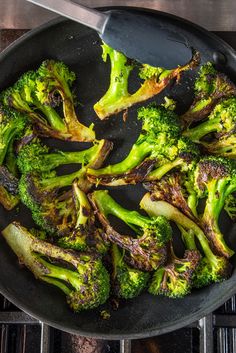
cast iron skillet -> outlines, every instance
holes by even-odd
[[[236,269],[229,280],[200,290],[194,290],[192,294],[183,299],[169,299],[161,296],[155,297],[148,294],[144,294],[134,300],[120,303],[119,309],[111,312],[111,318],[103,321],[100,316],[101,309],[75,314],[70,311],[66,303],[65,298],[57,289],[36,280],[29,271],[19,266],[17,259],[0,236],[0,292],[16,305],[31,315],[55,327],[72,333],[109,339],[138,338],[166,333],[186,325],[200,318],[215,309],[234,294],[236,290]],[[140,127],[136,120],[136,107],[129,110],[128,122],[124,123],[121,114],[101,123],[96,117],[92,107],[94,103],[106,91],[109,80],[109,65],[105,65],[101,59],[100,40],[95,32],[74,22],[59,18],[28,33],[3,52],[0,57],[0,90],[12,84],[24,71],[36,68],[45,58],[52,58],[62,60],[72,68],[78,75],[77,92],[81,103],[78,107],[78,111],[81,118],[85,123],[95,122],[98,136],[112,139],[115,143],[115,148],[110,159],[111,162],[119,161],[123,157],[138,135]],[[182,32],[196,49],[200,50],[202,57],[202,62],[215,60],[219,69],[227,73],[232,79],[236,79],[236,54],[231,47],[209,32],[182,19],[159,12],[149,12],[151,16],[163,17],[171,23],[175,21],[179,26]],[[171,90],[167,90],[154,100],[160,102],[165,94],[178,99],[178,112],[183,112],[192,99],[192,78],[195,73],[186,73],[180,83]],[[140,185],[127,187],[113,188],[110,193],[125,207],[136,208],[144,192]],[[2,230],[12,219],[18,219],[26,226],[31,226],[30,213],[21,205],[20,210],[9,213],[0,208],[0,226]],[[224,215],[222,221],[222,228],[231,247],[236,251],[235,238],[236,229]],[[82,145],[48,140],[48,143],[67,150],[81,148]],[[134,81],[130,89],[133,89],[136,83]],[[231,260],[236,265],[235,257]],[[134,11],[144,11],[142,8]]]

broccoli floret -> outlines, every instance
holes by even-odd
[[[130,299],[138,296],[147,286],[150,276],[149,272],[144,272],[130,266],[125,262],[124,257],[124,250],[120,250],[116,244],[112,244],[112,258],[113,270],[112,279],[113,291],[115,295],[119,298]]]
[[[4,238],[23,264],[33,273],[36,278],[60,288],[66,295],[68,304],[72,310],[78,312],[84,310],[95,308],[106,302],[109,296],[110,285],[109,282],[109,275],[100,259],[91,254],[79,253],[63,249],[37,238],[31,234],[23,227],[19,223],[13,222],[6,227],[2,233]]]
[[[4,162],[6,157],[7,152],[12,142],[18,138],[21,138],[24,132],[26,125],[26,118],[24,115],[14,111],[8,108],[6,108],[0,105],[0,165],[3,165]]]
[[[176,101],[170,98],[165,96],[164,99],[164,103],[161,104],[164,108],[172,111],[175,111],[176,107]]]
[[[122,248],[128,252],[126,259],[132,266],[143,271],[150,271],[156,269],[164,263],[166,259],[166,247],[165,245],[171,237],[171,228],[167,220],[163,217],[150,218],[142,215],[135,211],[131,211],[124,208],[115,202],[108,193],[107,190],[98,190],[89,195],[89,198],[95,210],[99,220],[103,226],[108,240]],[[108,215],[113,215],[127,224],[130,228],[134,230],[137,236],[136,238],[128,235],[122,235],[113,229],[108,219]]]
[[[210,240],[206,236],[201,228],[193,221],[187,217],[176,208],[170,204],[164,201],[153,201],[150,194],[146,193],[140,203],[141,207],[151,216],[164,216],[169,220],[175,222],[178,227],[183,230],[184,239],[188,250],[196,250],[195,239],[196,237],[199,242],[204,255],[202,264],[201,266],[202,259],[194,275],[194,285],[199,287],[214,282],[218,282],[226,279],[231,275],[232,267],[228,259],[223,256],[215,255],[211,248],[212,245]]]
[[[155,180],[159,180],[167,173],[176,167],[181,170],[179,171],[186,172],[193,169],[200,156],[199,150],[196,144],[189,139],[185,137],[180,137],[175,145],[177,150],[175,159],[170,161],[166,160],[168,158],[164,158],[163,161],[160,159],[158,168],[154,168],[154,170],[149,173],[144,179],[150,181]]]
[[[75,74],[69,70],[64,63],[51,60],[45,60],[37,71],[29,71],[22,75],[16,83],[1,94],[1,99],[6,106],[9,106],[26,115],[30,121],[38,127],[40,134],[65,140],[80,141],[93,141],[95,138],[95,134],[91,127],[87,128],[78,121],[75,112],[73,98],[71,91],[71,85],[75,79]],[[64,117],[62,118],[54,108],[62,102],[63,107]]]
[[[189,63],[172,70],[165,70],[164,68],[154,67],[144,64],[141,68],[139,74],[140,78],[144,80],[140,87],[136,92],[132,94],[128,92],[129,77],[131,72],[134,68],[135,64],[130,62],[130,60],[123,54],[111,48],[107,44],[103,43],[102,47],[103,51],[103,59],[106,63],[108,55],[111,63],[110,84],[108,90],[102,98],[94,105],[94,109],[99,118],[102,120],[112,115],[122,111],[140,102],[145,101],[161,92],[173,79],[179,79],[181,72],[191,69],[197,65],[199,61],[199,54],[195,53]]]
[[[1,170],[0,175],[0,202],[5,209],[10,210],[14,208],[19,202],[18,191],[17,187],[18,181],[16,178],[18,172],[16,164],[16,158],[14,149],[14,145],[15,141],[23,136],[26,126],[26,119],[24,115],[14,111],[8,108],[4,107],[0,104],[0,166]]]
[[[148,290],[150,294],[157,295],[162,294],[169,297],[174,298],[180,298],[185,296],[190,293],[192,286],[193,286],[192,279],[197,268],[199,264],[200,258],[200,253],[196,250],[186,250],[182,259],[178,258],[174,253],[173,247],[171,243],[170,244],[168,254],[168,259],[166,265],[160,268],[155,271],[153,276]]]
[[[206,121],[190,129],[184,130],[184,135],[188,137],[196,143],[202,144],[209,153],[224,156],[228,156],[234,158],[236,154],[235,144],[236,140],[235,134],[236,122],[236,97],[234,97],[221,101],[223,102],[218,103],[214,109],[208,117]],[[209,136],[209,134],[214,134],[213,138],[209,141],[202,140],[204,136]]]
[[[50,170],[50,166],[47,171],[42,170],[38,171],[32,171],[22,175],[19,184],[19,192],[21,200],[32,212],[32,216],[36,224],[50,233],[60,232],[62,233],[70,228],[70,225],[74,226],[76,217],[76,213],[71,195],[71,191],[64,191],[64,187],[71,186],[74,180],[76,179],[79,187],[84,191],[88,191],[91,186],[86,177],[86,170],[88,166],[99,167],[103,162],[111,148],[112,145],[106,140],[102,140],[94,146],[87,150],[87,152],[82,152],[78,160],[78,164],[82,163],[81,168],[76,171],[66,175],[57,175],[55,169]],[[29,167],[27,156],[26,154],[25,168],[22,156],[21,163],[22,169],[24,168],[28,169]],[[38,163],[36,157],[35,164],[36,167],[40,167],[40,163]],[[82,157],[86,157],[86,159],[81,162]],[[63,157],[61,156],[60,162],[62,163]]]
[[[183,125],[188,126],[195,122],[205,119],[211,112],[216,104],[223,99],[231,97],[236,95],[236,88],[234,84],[223,74],[216,71],[212,64],[213,63],[208,62],[201,67],[197,78],[195,82],[195,98],[192,104],[186,113],[182,117]]]
[[[102,229],[95,227],[95,218],[94,213],[92,209],[85,193],[81,190],[79,188],[76,181],[75,181],[72,188],[73,192],[72,199],[73,197],[74,207],[71,212],[76,220],[74,226],[68,234],[59,238],[57,242],[58,245],[64,248],[72,249],[80,251],[94,251],[101,254],[105,254],[109,247],[109,242],[105,241],[102,235]],[[75,209],[76,215],[73,214]]]
[[[227,213],[230,218],[235,222],[236,220],[236,199],[235,195],[229,194],[226,198],[225,200],[224,209]]]
[[[198,212],[197,214],[198,197],[192,185],[188,185],[189,183],[189,173],[185,173],[173,172],[167,174],[160,180],[150,182],[146,182],[142,185],[151,193],[152,200],[161,201],[165,201],[171,204],[176,207],[188,217],[198,223]]]
[[[94,146],[88,149],[80,151],[68,152],[60,151],[50,152],[50,150],[47,146],[42,144],[39,139],[34,139],[32,142],[22,147],[19,152],[17,158],[17,162],[19,170],[24,174],[35,171],[38,172],[43,173],[54,169],[61,165],[72,164],[79,164],[86,165],[92,161],[97,164],[94,156],[98,158],[97,152],[106,145],[106,148],[112,149],[112,144],[107,141],[103,140],[94,144]]]
[[[195,184],[202,194],[206,196],[206,202],[203,214],[201,218],[201,224],[215,251],[219,254],[228,258],[235,253],[226,244],[223,235],[220,230],[219,223],[219,217],[224,207],[226,197],[236,191],[235,164],[229,160],[224,158],[211,156],[212,157],[205,157],[200,160],[195,171]]]
[[[152,104],[147,107],[140,108],[138,112],[138,117],[142,122],[142,131],[137,140],[132,147],[127,157],[122,161],[116,164],[108,166],[104,168],[96,170],[88,169],[88,177],[91,182],[98,184],[114,186],[120,185],[133,184],[144,180],[154,165],[159,166],[170,163],[175,161],[179,152],[178,147],[182,149],[187,140],[180,139],[179,144],[178,143],[181,131],[179,121],[175,113],[164,108],[165,107],[157,106]],[[169,169],[167,168],[166,172],[172,167],[170,165]],[[192,149],[196,150],[193,145]],[[192,142],[188,142],[189,146]],[[163,165],[163,173],[165,168]]]
[[[195,288],[200,288],[208,285],[211,283],[220,282],[226,279],[230,276],[232,271],[232,267],[228,260],[224,257],[215,255],[213,256],[205,251],[202,251],[206,254],[200,260],[199,264],[193,275],[192,281]],[[188,250],[196,250],[197,248],[195,237],[195,232],[191,229],[185,229],[178,225],[181,232],[182,238]]]
[[[39,77],[37,81],[37,90],[36,95],[40,102],[45,106],[54,106],[58,101],[58,94],[62,102],[65,122],[64,123],[67,127],[68,131],[72,136],[71,140],[78,141],[93,141],[95,138],[95,134],[93,130],[93,126],[87,127],[80,123],[78,120],[75,112],[73,95],[71,91],[71,86],[75,79],[75,73],[69,70],[69,68],[62,62],[51,60],[47,60],[43,62],[38,70]]]

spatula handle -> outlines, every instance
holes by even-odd
[[[44,8],[50,10],[68,18],[83,24],[89,27],[94,29],[101,34],[103,33],[106,23],[110,15],[86,7],[73,2],[68,0],[26,0]]]

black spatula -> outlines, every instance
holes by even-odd
[[[130,58],[135,59],[143,63],[147,63],[153,66],[159,66],[167,68],[173,68],[177,66],[186,64],[190,59],[192,54],[191,49],[187,42],[186,38],[180,34],[180,27],[174,24],[170,25],[165,24],[165,18],[156,17],[147,13],[134,13],[127,11],[114,10],[107,12],[102,12],[88,8],[73,2],[66,0],[27,0],[33,3],[76,21],[94,29],[98,32],[102,40],[115,49],[121,51]]]

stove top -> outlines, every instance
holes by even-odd
[[[104,341],[72,335],[55,329],[29,316],[14,306],[7,300],[0,295],[0,353],[236,353],[236,297],[232,298],[221,307],[213,313],[190,325],[182,329],[161,336],[140,340]],[[0,51],[28,30],[0,29]],[[218,35],[236,49],[236,32],[214,32]]]

